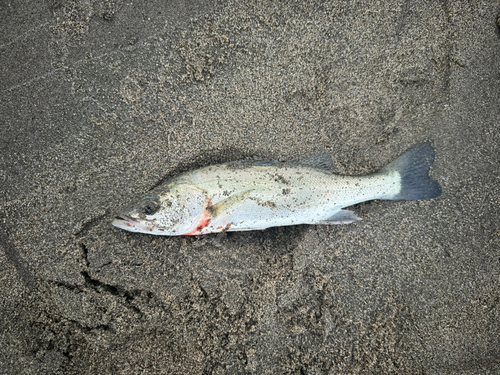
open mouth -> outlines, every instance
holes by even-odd
[[[154,223],[144,223],[138,222],[130,218],[122,216],[115,216],[115,218],[111,224],[116,227],[129,231],[144,232],[149,232],[153,231],[154,227]]]

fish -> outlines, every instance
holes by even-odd
[[[146,196],[126,208],[112,220],[112,225],[126,231],[168,236],[189,236],[230,231],[263,230],[272,227],[305,224],[324,225],[353,223],[361,219],[352,211],[344,208],[363,202],[377,199],[386,200],[429,200],[440,196],[442,192],[440,184],[428,175],[435,158],[435,152],[429,141],[416,145],[377,173],[361,176],[348,176],[336,175],[331,171],[332,161],[330,157],[316,155],[298,162],[252,161],[239,161],[213,165],[185,173],[171,179],[154,189]]]

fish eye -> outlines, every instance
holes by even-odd
[[[144,214],[148,215],[152,215],[157,212],[160,208],[160,206],[157,202],[152,199],[145,199],[143,203],[142,210]]]

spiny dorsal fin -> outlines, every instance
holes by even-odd
[[[284,166],[288,164],[293,164],[318,169],[322,169],[332,172],[335,168],[331,155],[324,151],[315,151],[310,155],[295,162],[282,162],[271,160],[244,160],[236,161],[225,163],[226,167],[237,169],[250,167],[255,166],[278,166]]]
[[[234,161],[225,163],[223,164],[232,169],[241,169],[250,167],[255,166],[274,166],[279,165],[279,162],[278,162],[271,160],[240,160],[238,161]]]

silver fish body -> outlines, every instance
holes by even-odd
[[[270,227],[303,224],[348,224],[360,219],[354,213],[343,208],[362,202],[377,199],[404,199],[409,200],[430,199],[441,195],[440,185],[427,175],[434,159],[434,151],[429,142],[417,145],[378,173],[366,176],[338,176],[323,167],[321,160],[315,164],[310,161],[289,163],[263,162],[235,162],[210,166],[180,175],[156,189],[152,194],[123,212],[111,223],[117,227],[130,231],[160,235],[196,235],[226,231],[262,230]]]

